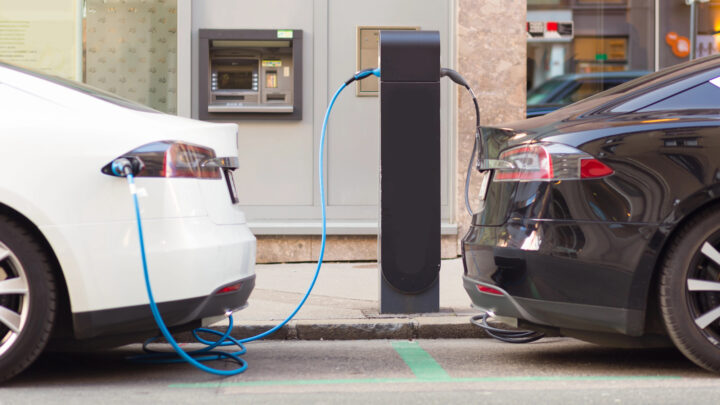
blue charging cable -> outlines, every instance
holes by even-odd
[[[233,317],[229,315],[229,324],[225,333],[206,328],[196,328],[192,333],[195,339],[206,346],[201,349],[187,352],[181,348],[168,329],[161,316],[154,298],[149,277],[139,205],[136,186],[134,182],[133,166],[129,159],[123,158],[116,159],[111,166],[113,174],[126,177],[133,200],[137,225],[143,270],[144,279],[152,314],[159,328],[162,335],[175,351],[173,352],[160,352],[149,350],[148,345],[157,340],[159,336],[148,340],[142,345],[147,354],[130,357],[132,361],[147,363],[175,363],[186,362],[205,372],[223,376],[230,376],[239,374],[245,371],[249,365],[240,356],[247,352],[244,343],[261,339],[277,331],[289,322],[302,307],[308,298],[318,278],[324,255],[327,231],[326,226],[326,207],[324,183],[324,147],[328,121],[333,105],[342,91],[353,81],[361,80],[372,75],[380,77],[380,68],[362,70],[358,72],[340,86],[331,99],[324,117],[319,148],[319,180],[322,216],[322,231],[320,252],[317,266],[311,284],[300,302],[291,314],[276,326],[260,334],[244,339],[236,339],[230,336],[233,325]],[[238,363],[239,367],[229,370],[222,370],[206,366],[201,362],[225,359]],[[235,345],[239,350],[234,352],[218,351],[213,349]],[[209,334],[218,336],[217,340],[213,341],[202,338],[199,333]]]

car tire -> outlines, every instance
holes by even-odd
[[[698,365],[708,370],[720,373],[720,210],[709,210],[700,214],[684,226],[670,244],[663,262],[659,282],[659,303],[665,326],[673,342],[683,354]]]
[[[0,383],[20,373],[34,361],[46,346],[54,324],[56,309],[56,286],[52,262],[46,250],[27,229],[18,222],[6,216],[0,215]]]

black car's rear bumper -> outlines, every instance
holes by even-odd
[[[643,333],[644,311],[636,310],[560,302],[546,301],[510,296],[506,293],[500,296],[479,291],[476,285],[483,284],[464,275],[463,280],[464,286],[476,308],[506,317],[524,320],[535,324],[552,326],[561,329],[570,329],[616,333],[638,336]]]
[[[654,262],[646,253],[648,244],[647,234],[653,234],[646,224],[538,220],[526,220],[521,223],[510,222],[500,226],[473,226],[463,240],[463,255],[465,268],[464,285],[475,307],[494,311],[497,315],[521,319],[536,324],[561,328],[619,333],[635,336],[643,335],[647,286]],[[503,294],[497,295],[480,291],[478,285],[492,287]]]

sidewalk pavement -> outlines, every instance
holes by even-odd
[[[387,339],[488,337],[481,329],[470,324],[469,317],[480,312],[470,306],[471,302],[462,285],[463,264],[460,258],[441,261],[440,282],[440,312],[427,314],[379,314],[379,278],[377,262],[349,263],[324,263],[316,284],[308,300],[291,322],[268,338],[313,340],[334,339]],[[261,264],[256,266],[256,286],[249,299],[249,306],[234,314],[233,336],[237,338],[248,337],[269,329],[287,317],[294,309],[302,298],[310,283],[317,263],[294,263],[290,264]],[[219,330],[228,324],[226,320],[212,325]]]

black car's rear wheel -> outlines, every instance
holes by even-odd
[[[45,251],[26,229],[11,219],[0,215],[0,382],[9,379],[27,367],[40,353],[47,343],[55,318],[56,292],[52,267]]]
[[[694,219],[684,227],[670,245],[662,269],[659,294],[661,311],[668,333],[677,347],[690,359],[697,364],[711,371],[720,372],[720,211],[707,211]]]

